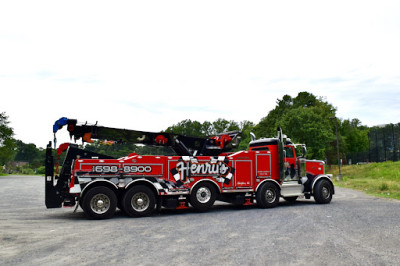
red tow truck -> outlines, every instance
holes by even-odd
[[[306,145],[295,145],[278,129],[278,136],[274,138],[251,139],[248,150],[232,152],[232,147],[237,145],[240,132],[228,132],[204,138],[192,137],[162,132],[157,133],[105,127],[94,125],[80,124],[74,119],[60,118],[53,126],[53,134],[66,125],[71,138],[91,143],[93,139],[150,145],[171,147],[175,152],[175,156],[128,154],[120,159],[88,151],[73,143],[62,143],[56,151],[58,157],[66,151],[65,158],[60,172],[55,171],[54,151],[50,141],[46,151],[45,202],[47,208],[58,208],[64,206],[80,206],[90,219],[105,219],[113,216],[117,208],[132,217],[147,216],[162,208],[186,208],[190,205],[201,212],[211,208],[216,200],[232,203],[238,205],[249,205],[256,204],[261,208],[271,208],[277,206],[281,197],[288,201],[294,201],[299,197],[314,198],[317,203],[329,203],[334,193],[334,186],[331,180],[332,175],[325,174],[323,161],[305,159]],[[298,148],[302,149],[302,156],[296,156]]]

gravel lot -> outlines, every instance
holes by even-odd
[[[94,221],[88,220],[80,208],[77,213],[73,213],[73,208],[46,209],[44,203],[44,177],[34,176],[9,176],[0,178],[0,265],[134,265],[268,265],[400,265],[400,201],[375,198],[353,190],[338,188],[330,205],[316,205],[313,200],[301,200],[291,204],[282,201],[277,208],[264,210],[252,206],[239,209],[227,204],[217,203],[210,212],[200,213],[193,210],[162,210],[159,214],[145,218],[129,218],[117,212],[115,217],[109,220]]]

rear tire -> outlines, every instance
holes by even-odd
[[[257,205],[262,208],[271,208],[275,207],[279,204],[280,192],[278,186],[270,182],[267,182],[262,185],[262,187],[257,191],[256,195]]]
[[[211,184],[206,182],[202,182],[194,187],[190,195],[190,204],[196,209],[201,211],[205,211],[212,207],[217,197],[217,193],[215,187]]]
[[[103,186],[99,186],[90,189],[84,196],[81,206],[85,213],[89,218],[98,220],[101,219],[107,219],[111,218],[114,214],[117,206],[117,197],[113,190]]]
[[[326,204],[331,202],[333,191],[332,186],[327,180],[323,179],[317,182],[314,188],[314,197],[315,201],[319,204]]]
[[[154,193],[151,189],[147,187],[142,185],[138,185],[131,188],[127,191],[123,197],[122,201],[123,211],[127,214],[132,217],[142,217],[151,215],[155,209],[156,203],[156,197]]]

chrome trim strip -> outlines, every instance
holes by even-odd
[[[255,192],[251,189],[232,189],[234,190],[230,189],[226,189],[228,190],[222,190],[222,193],[229,193],[244,192],[248,193]]]
[[[189,193],[189,191],[182,191],[174,192],[168,191],[163,195],[188,195]]]

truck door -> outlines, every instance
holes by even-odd
[[[285,146],[286,155],[285,164],[285,181],[288,180],[298,180],[299,178],[297,173],[296,154],[293,146]]]
[[[235,170],[235,186],[237,189],[244,188],[251,188],[252,186],[253,179],[252,172],[253,174],[252,167],[252,160],[235,160],[234,164]]]
[[[263,153],[257,152],[256,155],[256,178],[258,179],[262,179],[271,178],[271,155],[270,153],[262,152]]]

